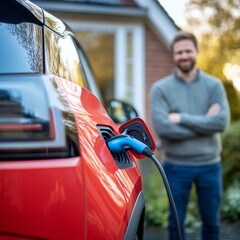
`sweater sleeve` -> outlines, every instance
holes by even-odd
[[[211,134],[224,131],[230,120],[229,106],[228,103],[225,91],[223,85],[219,83],[214,89],[213,93],[211,94],[210,101],[210,106],[215,103],[218,103],[221,107],[221,108],[220,112],[216,115],[212,116],[206,115],[196,115],[185,113],[181,113],[181,121],[180,125],[183,126],[187,127],[199,133],[200,134]]]
[[[157,134],[161,137],[168,138],[168,139],[183,140],[196,137],[198,134],[194,132],[195,131],[183,126],[175,124],[168,120],[168,115],[170,111],[169,108],[167,101],[164,96],[160,88],[155,86],[156,87],[152,87],[151,92],[151,112],[153,124],[155,130]]]

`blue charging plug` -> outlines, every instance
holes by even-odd
[[[115,136],[108,140],[107,143],[108,146],[111,152],[119,152],[123,150],[127,150],[131,149],[135,151],[135,152],[139,154],[143,154],[147,156],[151,156],[153,154],[151,150],[147,145],[131,136],[124,134],[120,134],[122,135]]]

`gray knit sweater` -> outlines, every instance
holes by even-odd
[[[217,79],[209,75],[198,69],[197,73],[194,79],[189,83],[177,76],[175,72],[161,80],[155,82],[151,89],[151,111],[153,123],[156,132],[161,139],[162,147],[165,153],[165,161],[171,162],[177,164],[193,166],[206,165],[220,161],[221,145],[220,132],[224,131],[229,121],[229,108],[223,84]],[[221,107],[221,111],[216,116],[210,116],[206,115],[207,111],[214,103],[219,103]],[[168,114],[172,112],[177,112],[181,114],[181,121],[178,125],[173,123],[168,120]]]

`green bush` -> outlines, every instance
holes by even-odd
[[[163,181],[161,177],[159,172],[154,167],[148,177],[144,182],[144,194],[146,203],[145,222],[146,227],[157,227],[166,228],[168,224],[168,210],[169,202],[168,198]],[[194,187],[191,193],[190,200],[188,207],[188,210],[185,223],[187,232],[191,232],[194,229],[198,227],[200,224],[198,209],[196,205],[197,201],[196,193]]]
[[[240,121],[236,121],[238,122],[232,122],[225,132],[222,135],[222,140],[223,148],[222,153],[223,173],[223,177],[224,189],[226,190],[235,180],[236,179],[240,181]]]
[[[156,169],[152,169],[149,176],[144,183],[144,193],[146,205],[145,220],[146,227],[154,227],[159,226],[164,228],[167,226],[168,212],[168,199],[164,185],[160,175],[160,173],[158,173]]]
[[[222,209],[222,215],[224,220],[233,221],[239,221],[240,219],[240,181],[236,179],[231,186],[229,186],[225,192],[223,200]]]
[[[232,83],[233,82],[228,81],[224,81],[224,84],[228,99],[228,100],[230,107],[231,116],[231,120],[234,121],[240,120],[240,97],[239,93],[235,88]]]
[[[240,121],[235,121],[237,122],[232,122],[228,128],[222,135],[223,150],[222,152],[223,174],[224,193],[222,207],[222,213],[223,219],[230,221],[240,221]]]

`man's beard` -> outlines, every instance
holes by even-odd
[[[182,72],[184,73],[188,73],[192,71],[192,70],[195,66],[196,61],[192,59],[191,58],[190,64],[186,66],[182,66],[179,62],[177,65],[178,69]]]

